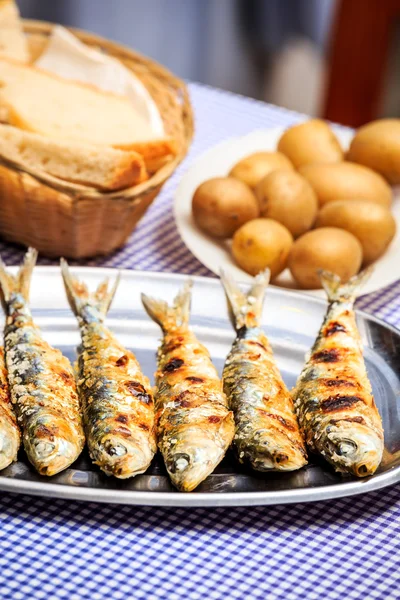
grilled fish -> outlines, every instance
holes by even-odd
[[[12,406],[7,379],[7,374],[5,364],[3,348],[0,348],[0,470],[5,468],[17,459],[17,455],[20,444],[20,433]]]
[[[6,363],[11,397],[22,433],[23,444],[29,460],[40,474],[51,476],[65,469],[75,461],[81,452],[84,445],[84,436],[81,421],[79,402],[72,368],[68,360],[59,350],[52,347],[43,340],[39,329],[33,321],[28,302],[29,290],[32,271],[36,262],[37,252],[33,249],[29,249],[17,275],[14,276],[7,272],[4,264],[0,261],[0,284],[6,316],[6,322],[4,334]]]
[[[78,389],[82,405],[84,426],[90,455],[93,461],[107,474],[123,479],[145,472],[149,466],[156,451],[156,444],[154,424],[154,405],[150,382],[141,371],[140,366],[134,354],[121,345],[103,322],[113,299],[120,278],[108,292],[108,281],[103,282],[93,294],[89,293],[86,285],[71,276],[66,261],[62,260],[61,265],[64,282],[70,306],[77,318],[81,334],[81,344],[78,350]]]
[[[172,307],[160,300],[156,300],[142,294],[143,304],[150,317],[161,326],[163,333],[163,340],[158,352],[158,368],[155,375],[157,390],[155,397],[158,444],[172,483],[181,491],[190,491],[197,487],[215,468],[224,456],[232,440],[234,432],[233,414],[228,410],[226,397],[222,390],[222,384],[212,363],[208,351],[198,340],[188,326],[190,307],[190,284],[189,282],[177,296]]]
[[[269,281],[269,271],[258,275],[246,296],[227,274],[221,273],[221,279],[227,296],[231,319],[236,332],[236,338],[224,366],[223,375],[223,384],[230,406],[234,413],[236,426],[234,445],[239,461],[248,464],[253,468],[260,471],[275,469],[282,471],[292,471],[302,467],[308,462],[304,443],[299,429],[291,395],[286,386],[277,367],[269,341],[260,325],[260,321],[265,291]]]
[[[313,451],[319,453],[339,472],[348,473],[361,477],[373,474],[381,462],[383,450],[383,431],[381,419],[374,401],[363,358],[361,341],[357,328],[353,306],[358,291],[369,275],[369,271],[364,271],[342,286],[338,277],[328,272],[321,272],[321,280],[328,297],[329,305],[325,318],[308,360],[298,380],[294,393],[296,411],[308,446]]]

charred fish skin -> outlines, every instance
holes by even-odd
[[[62,260],[62,272],[70,305],[77,318],[81,335],[81,344],[78,349],[78,388],[82,406],[84,426],[90,455],[93,461],[107,474],[122,479],[128,478],[145,472],[153,459],[156,449],[154,418],[154,405],[150,382],[142,372],[139,364],[134,354],[121,345],[104,323],[105,316],[111,303],[117,287],[118,279],[109,293],[106,282],[102,283],[94,294],[89,293],[85,284],[78,281],[71,276],[66,262]]]
[[[277,367],[269,341],[260,324],[260,319],[265,292],[269,279],[269,272],[264,272],[257,276],[248,294],[244,294],[227,274],[221,272],[221,279],[227,296],[232,322],[237,333],[223,370],[223,379],[224,389],[235,418],[236,427],[234,445],[239,461],[250,465],[253,469],[261,471],[275,470],[290,471],[298,469],[307,464],[307,454],[295,413],[292,398]]]
[[[294,391],[295,405],[300,423],[308,446],[314,452],[319,453],[332,464],[336,471],[363,477],[373,474],[381,462],[384,444],[382,422],[374,400],[363,357],[362,343],[357,327],[353,305],[358,290],[371,272],[365,271],[341,286],[339,277],[327,272],[321,272],[321,280],[328,295],[329,304],[325,318],[307,362],[299,378]]]
[[[4,350],[0,347],[0,471],[8,466],[13,462],[17,460],[17,455],[20,444],[21,438],[15,414],[12,406],[7,377],[7,373],[5,365]]]
[[[31,274],[37,258],[37,252],[30,248],[16,278],[8,273],[3,263],[0,264],[0,283],[6,315],[6,322],[4,334],[6,363],[12,403],[21,429],[24,447],[29,460],[41,475],[52,476],[70,466],[78,457],[84,447],[84,436],[81,421],[79,401],[72,369],[68,360],[59,350],[52,347],[43,339],[40,331],[33,321],[28,301]]]
[[[234,432],[233,416],[227,407],[227,400],[222,388],[222,384],[208,352],[188,326],[190,306],[190,284],[189,282],[177,296],[173,307],[169,307],[165,302],[142,295],[143,304],[150,317],[160,325],[163,331],[163,340],[157,354],[157,370],[155,376],[157,390],[155,396],[158,445],[164,459],[165,465],[173,485],[180,491],[190,492],[212,473],[224,456],[232,440]]]

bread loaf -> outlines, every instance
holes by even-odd
[[[48,137],[88,143],[106,145],[129,149],[135,144],[151,141],[153,137],[147,122],[135,109],[128,98],[102,90],[90,85],[61,78],[37,68],[0,57],[0,104],[8,107],[10,124]]]
[[[124,151],[104,146],[84,144],[78,142],[52,139],[7,125],[0,124],[0,157],[17,164],[31,171],[44,172],[65,180],[105,190],[115,190],[135,185],[147,178],[146,170],[143,159],[138,153],[131,151]]]

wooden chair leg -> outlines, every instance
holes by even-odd
[[[386,66],[395,9],[400,9],[400,3],[389,0],[340,0],[333,29],[325,99],[324,118],[350,126],[357,127],[377,117],[382,93],[382,85]]]

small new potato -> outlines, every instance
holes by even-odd
[[[324,227],[328,226],[341,228],[353,234],[361,243],[363,250],[363,263],[367,265],[373,262],[382,255],[383,255],[393,238],[396,232],[396,223],[394,218],[390,211],[385,207],[378,204],[362,201],[354,200],[352,201],[337,201],[326,204],[319,213],[317,218],[316,227]]]
[[[348,159],[355,162],[366,166],[376,171],[386,178],[392,184],[400,184],[400,119],[380,119],[372,122],[358,129],[350,145],[348,153]]]
[[[232,250],[233,256],[238,265],[248,273],[254,276],[268,267],[271,271],[271,279],[277,276],[286,266],[288,257],[293,241],[292,235],[284,226],[274,220],[261,218],[250,221],[237,230],[233,238]]]
[[[261,216],[273,219],[285,226],[295,238],[303,234],[311,228],[317,215],[318,205],[318,199],[313,189],[306,179],[294,171],[282,170],[276,170],[260,181],[256,188],[256,195],[259,202]]]
[[[229,173],[229,175],[243,182],[252,188],[255,188],[259,181],[271,172],[277,169],[282,169],[293,170],[294,168],[292,164],[286,156],[278,152],[258,152],[248,156],[236,163]]]
[[[329,202],[339,200],[356,199],[374,202],[387,207],[391,206],[392,196],[392,190],[388,184],[381,175],[364,166],[349,162],[342,162],[335,164],[321,164],[305,165],[299,169],[300,174],[304,176],[313,188],[316,193],[321,206]]]
[[[297,169],[303,165],[314,163],[337,163],[343,160],[343,151],[337,138],[327,123],[319,119],[312,119],[298,125],[292,126],[284,132],[279,141],[277,149],[288,157]]]
[[[259,207],[256,197],[249,187],[239,180],[229,177],[222,177],[208,180],[204,182],[196,189],[192,201],[192,211],[195,222],[205,232],[215,237],[222,238],[230,238],[238,228],[246,222],[255,218],[259,215]]]
[[[342,229],[331,227],[325,227],[307,232],[296,240],[289,255],[288,266],[294,278],[302,289],[314,289],[321,288],[321,283],[318,274],[319,269],[327,270],[339,275],[342,281],[346,281],[358,272],[361,266],[363,257],[361,244],[354,235]]]

